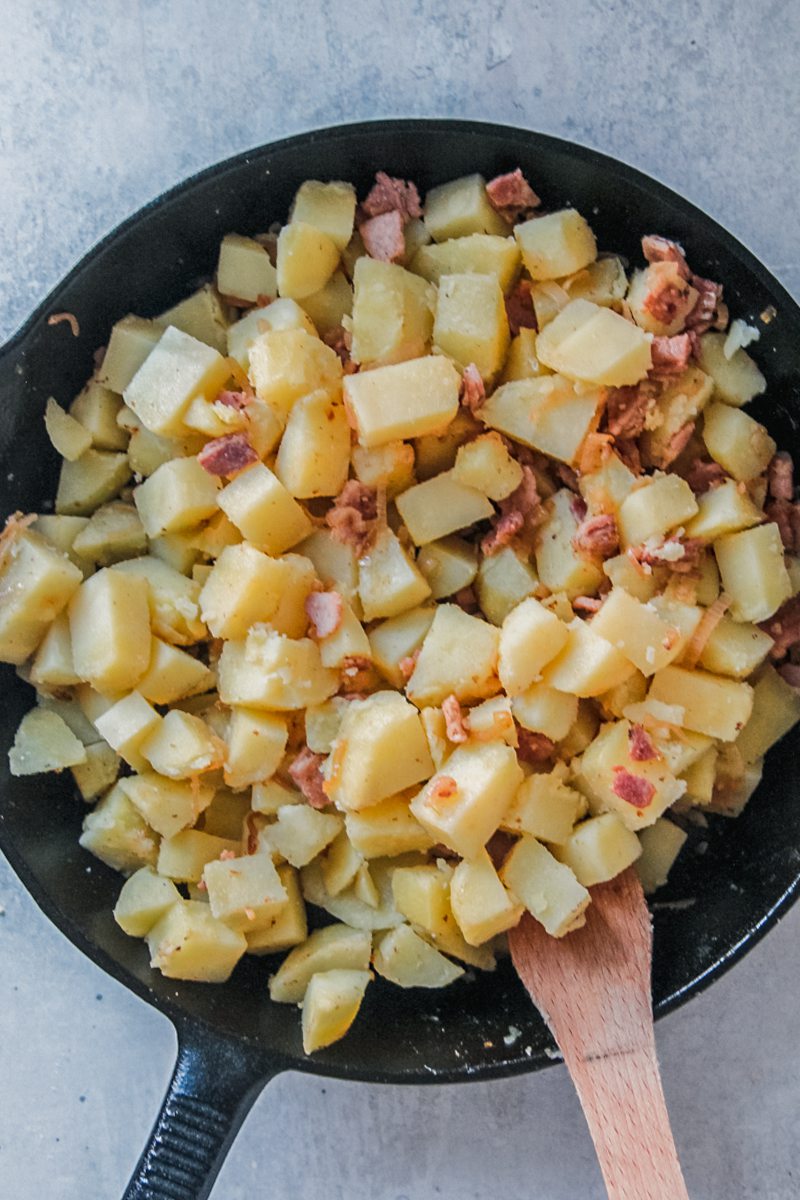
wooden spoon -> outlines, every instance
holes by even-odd
[[[508,936],[515,969],[555,1037],[577,1091],[592,1136],[610,1200],[689,1200],[677,1155],[663,1093],[656,1056],[651,997],[652,927],[639,879],[631,868],[613,880],[593,888],[585,926],[561,939],[552,938],[528,913]]]

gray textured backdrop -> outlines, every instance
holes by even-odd
[[[800,6],[796,3],[622,3],[442,0],[281,3],[138,0],[76,3],[0,0],[0,337],[10,333],[74,261],[115,223],[179,178],[238,150],[312,126],[386,115],[426,114],[480,117],[537,128],[599,147],[657,176],[715,215],[757,253],[796,295],[800,294],[797,131]],[[391,1089],[282,1076],[264,1092],[241,1132],[213,1194],[214,1200],[270,1198],[373,1200],[578,1200],[599,1200],[603,1192],[581,1116],[562,1067],[527,1079],[457,1088]],[[167,1022],[99,973],[46,924],[4,864],[0,866],[0,1195],[18,1200],[104,1200],[118,1195],[139,1151],[171,1069],[175,1041]],[[797,1053],[800,1037],[800,911],[793,913],[732,975],[659,1026],[658,1041],[676,1135],[693,1200],[788,1200],[800,1190]]]

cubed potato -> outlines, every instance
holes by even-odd
[[[770,436],[764,426],[742,411],[723,402],[714,402],[706,408],[704,415],[703,439],[710,455],[736,480],[747,481],[754,479],[765,471],[776,450],[776,443]]]
[[[235,300],[251,303],[264,303],[263,297],[275,297],[278,291],[277,271],[270,260],[267,249],[253,239],[236,234],[228,234],[222,239],[218,261],[216,281],[220,293]]]
[[[501,828],[513,833],[526,833],[541,841],[561,845],[568,839],[574,826],[586,809],[586,801],[580,793],[565,783],[561,772],[557,768],[548,773],[530,775],[524,780],[502,818]]]
[[[227,332],[229,321],[217,289],[211,284],[206,284],[191,295],[164,312],[156,321],[163,327],[172,326],[219,351],[224,354],[227,347]]]
[[[187,432],[184,438],[162,437],[141,426],[132,430],[127,455],[129,469],[146,479],[160,466],[176,457],[182,457],[198,453],[202,447],[204,439],[200,434]]]
[[[689,804],[703,806],[707,805],[712,801],[716,777],[716,769],[719,752],[716,746],[712,745],[684,771],[682,776],[686,783],[685,799]]]
[[[630,722],[624,720],[605,725],[584,752],[575,785],[588,797],[593,812],[614,811],[627,828],[634,830],[653,823],[685,790],[685,782],[676,779],[663,756],[643,761],[630,757]],[[631,776],[636,780],[636,791],[628,783]]]
[[[79,677],[101,692],[119,692],[134,686],[147,670],[150,653],[150,614],[147,585],[143,580],[126,576],[115,568],[104,568],[83,582],[70,601],[68,610],[74,668]]]
[[[709,331],[700,338],[699,362],[703,369],[713,380],[716,395],[727,404],[741,407],[766,390],[766,380],[757,365],[744,349],[737,349],[729,358],[725,353],[727,334]]]
[[[753,707],[753,689],[749,684],[701,671],[692,671],[670,665],[655,675],[649,693],[649,699],[681,707],[684,714],[680,724],[683,728],[725,741],[733,741],[749,720]]]
[[[147,585],[146,592],[148,599],[153,633],[174,645],[187,645],[204,639],[207,635],[206,627],[200,619],[199,604],[200,584],[184,576],[166,563],[153,556],[144,556],[115,564],[113,574],[126,577],[126,589],[131,579],[140,579]]]
[[[338,815],[319,811],[308,805],[289,804],[278,809],[276,822],[269,830],[269,844],[294,867],[303,867],[323,851],[343,830],[343,819]]]
[[[153,707],[138,692],[132,691],[112,705],[108,710],[97,717],[94,722],[98,733],[135,771],[148,771],[148,761],[141,750],[143,744],[158,728],[163,720]]]
[[[84,818],[79,844],[109,866],[120,872],[132,872],[143,866],[155,865],[159,852],[159,838],[149,827],[117,783]]]
[[[645,430],[641,437],[640,445],[645,465],[653,465],[660,468],[667,468],[675,457],[673,441],[689,422],[695,422],[711,397],[713,386],[711,378],[694,365],[690,365],[687,369],[671,382],[667,383],[656,397],[654,408],[648,419],[648,425],[652,424],[654,428]]]
[[[483,493],[458,481],[453,471],[447,471],[409,488],[398,496],[395,501],[399,513],[414,543],[421,546],[494,515],[493,506]]]
[[[114,919],[127,935],[135,937],[145,937],[171,906],[181,900],[180,894],[172,881],[160,876],[148,865],[136,871],[123,885],[113,911]]]
[[[318,646],[308,638],[291,639],[263,626],[253,626],[245,641],[229,641],[225,643],[218,664],[218,689],[222,703],[279,711],[287,711],[321,703],[338,690],[339,673],[322,667]]]
[[[417,606],[430,597],[431,591],[428,583],[391,529],[385,528],[379,533],[367,556],[358,562],[358,591],[365,621],[370,621],[383,617],[393,617]]]
[[[354,290],[353,300],[351,357],[357,364],[386,365],[420,357],[430,352],[436,294],[435,288],[399,265],[380,261],[364,256],[357,260],[353,276]]]
[[[208,905],[199,901],[183,900],[171,906],[160,920],[151,928],[146,938],[151,957],[150,965],[169,978],[211,983],[223,983],[227,981],[247,945],[244,935],[213,916]]]
[[[80,516],[54,515],[38,515],[36,519],[28,528],[32,532],[41,536],[52,547],[60,551],[72,562],[81,569],[83,575],[91,573],[84,560],[73,551],[74,542],[79,533],[87,526],[89,518]]]
[[[584,913],[590,902],[589,892],[579,883],[571,869],[558,861],[545,847],[530,835],[524,834],[516,844],[506,859],[500,872],[500,878],[510,892],[544,927],[551,936],[562,937],[585,922]]]
[[[332,276],[340,262],[340,248],[326,233],[296,218],[282,228],[278,236],[276,270],[279,296],[300,300],[319,291]]]
[[[286,863],[277,867],[279,879],[287,894],[287,901],[258,929],[246,929],[247,953],[258,955],[270,954],[289,949],[304,942],[308,935],[306,911],[296,870]]]
[[[496,555],[481,558],[476,583],[476,590],[480,607],[487,618],[495,625],[501,625],[512,609],[534,591],[538,584],[538,578],[532,565],[522,559],[512,547],[504,547]]]
[[[729,533],[738,532],[760,523],[763,519],[763,512],[753,502],[746,490],[740,489],[735,480],[729,480],[699,496],[697,500],[699,512],[686,524],[686,532],[688,537],[699,537],[711,542]]]
[[[668,613],[660,613],[651,602],[643,603],[631,596],[621,588],[612,588],[591,623],[591,629],[611,643],[645,676],[653,675],[679,656],[685,643],[681,628],[670,621]],[[695,626],[701,615],[698,610]]]
[[[599,420],[602,397],[598,389],[577,388],[574,383],[559,374],[505,383],[493,393],[479,411],[479,418],[487,425],[535,449],[567,463],[574,462],[586,435],[595,429]]]
[[[619,387],[638,383],[652,366],[649,336],[632,323],[613,311],[582,299],[572,301],[538,334],[536,346],[539,360],[552,369],[570,378],[595,384]]]
[[[267,330],[302,330],[313,338],[318,335],[313,321],[306,311],[294,300],[285,298],[273,301],[265,306],[252,309],[228,328],[227,335],[228,354],[245,370],[249,370],[250,360],[250,348]]]
[[[219,506],[248,541],[269,554],[278,555],[295,545],[311,532],[311,522],[304,509],[299,505],[276,475],[264,464],[258,463],[244,471],[225,486],[216,496]]]
[[[289,554],[279,558],[271,558],[246,543],[222,549],[200,593],[200,603],[203,619],[215,637],[233,639],[245,637],[252,625],[259,622],[267,622],[279,632],[295,637],[303,636],[309,623],[304,608],[305,601],[318,582],[312,564],[303,555]]]
[[[354,883],[355,878],[364,861],[362,856],[351,843],[346,831],[342,831],[334,840],[328,848],[321,862],[321,870],[325,887],[329,894],[335,896]]]
[[[469,944],[477,946],[516,925],[524,908],[510,896],[497,874],[485,849],[472,862],[462,861],[456,867],[452,876],[450,893],[453,913],[462,933]]]
[[[522,481],[523,475],[521,466],[509,453],[499,434],[492,432],[479,437],[459,448],[451,477],[457,482],[477,490],[492,500],[499,501],[511,495]]]
[[[784,561],[784,550],[778,527],[774,522],[723,536],[714,543],[714,550],[719,568],[723,590],[732,600],[730,615],[734,620],[758,623],[773,615],[790,596],[792,591],[791,582]]]
[[[54,398],[50,397],[46,404],[44,420],[47,433],[53,447],[62,457],[70,461],[78,459],[92,444],[91,434],[77,420],[58,405]]]
[[[41,708],[34,708],[23,717],[17,729],[13,745],[8,753],[10,775],[17,777],[52,771],[59,771],[86,761],[86,748],[58,714]]]
[[[489,947],[477,947],[470,944],[458,930],[451,903],[451,890],[452,868],[440,862],[436,864],[426,863],[410,866],[399,866],[391,875],[392,892],[397,909],[410,923],[414,931],[444,954],[450,955],[482,970],[494,970],[496,964],[494,955]]]
[[[629,493],[637,477],[629,470],[617,455],[611,452],[597,470],[580,476],[579,483],[580,491],[589,509],[593,514],[616,513],[622,503]]]
[[[207,691],[213,686],[214,674],[200,661],[184,651],[154,636],[151,641],[150,661],[146,673],[138,680],[137,689],[144,698],[154,704],[169,704],[186,697]]]
[[[568,488],[561,488],[547,503],[547,515],[539,529],[535,556],[539,580],[553,593],[564,592],[569,598],[593,594],[601,584],[603,574],[599,563],[576,550],[573,542],[580,523],[579,516],[575,509],[575,496]]]
[[[173,327],[168,327],[124,391],[125,402],[136,414],[146,428],[159,435],[176,436],[183,432],[183,415],[192,400],[199,396],[211,400],[224,384],[230,373],[230,365],[216,350]]]
[[[630,493],[619,507],[618,522],[623,548],[638,545],[650,538],[663,536],[667,531],[687,522],[698,512],[698,504],[688,484],[677,474],[657,474]]]
[[[363,810],[356,812],[348,812],[345,818],[345,829],[352,847],[364,858],[392,857],[412,851],[429,849],[432,843],[428,834],[410,813],[407,796],[389,797]]]
[[[474,233],[469,235],[452,238],[442,242],[420,246],[411,259],[409,269],[437,286],[443,276],[458,274],[475,274],[494,278],[504,293],[510,289],[520,269],[520,253],[517,243],[512,237],[495,234]]]
[[[269,996],[274,1002],[295,1004],[301,1002],[312,977],[316,974],[333,970],[351,970],[367,972],[371,955],[371,939],[368,931],[354,929],[342,924],[335,924],[312,932],[304,943],[295,947],[286,957],[276,973],[269,980]]]
[[[475,741],[500,740],[514,747],[518,746],[518,736],[510,698],[504,695],[499,695],[486,700],[470,709],[465,723],[468,729],[470,738]]]
[[[450,469],[455,465],[458,448],[482,432],[483,428],[475,417],[464,407],[460,407],[451,421],[440,433],[434,433],[414,439],[415,472],[418,479],[425,480]]]
[[[624,298],[628,287],[628,281],[623,261],[618,256],[610,255],[598,259],[562,281],[562,285],[572,299],[582,298],[597,304],[612,307]]]
[[[448,759],[442,772],[436,774],[411,803],[411,811],[435,841],[444,843],[466,859],[474,858],[498,827],[522,780],[522,772],[513,749],[497,740],[480,744],[460,746]]]
[[[763,759],[750,763],[745,763],[736,745],[728,745],[720,748],[717,761],[717,769],[714,789],[711,800],[704,806],[705,811],[733,819],[741,814],[760,783],[763,771]]]
[[[503,383],[538,377],[549,374],[549,368],[540,362],[536,353],[536,330],[522,327],[516,336],[512,337],[504,368],[501,377]]]
[[[394,906],[391,889],[391,877],[396,866],[402,859],[374,859],[369,864],[370,875],[378,892],[378,905],[374,905],[374,895],[368,902],[356,895],[355,887],[359,877],[358,872],[353,884],[334,896],[326,891],[322,871],[322,859],[314,860],[301,870],[301,883],[305,899],[353,928],[364,930],[384,930],[401,924],[403,919]]]
[[[454,238],[461,238],[477,233],[507,236],[509,230],[508,223],[492,206],[487,196],[484,178],[479,173],[456,179],[430,189],[425,196],[424,215],[425,226],[435,242],[439,243]]]
[[[626,827],[615,813],[605,813],[598,816],[592,817],[578,825],[566,841],[555,848],[554,852],[559,861],[570,867],[579,883],[588,888],[614,878],[639,858],[642,852],[641,844],[636,834]]]
[[[773,639],[755,625],[747,622],[737,622],[725,615],[708,638],[700,655],[700,665],[713,673],[727,675],[740,679],[747,678],[765,659],[773,644]]]
[[[134,501],[142,523],[149,537],[154,537],[191,528],[217,511],[218,480],[203,469],[196,458],[176,458],[158,467],[154,473],[134,490]]]
[[[342,270],[337,269],[320,291],[303,298],[302,308],[311,319],[316,329],[322,337],[341,329],[345,320],[351,316],[353,311],[354,293],[352,285]]]
[[[671,821],[666,818],[661,818],[653,825],[641,831],[639,835],[642,849],[641,855],[634,865],[646,895],[650,895],[666,883],[669,872],[687,839],[687,834]]]
[[[68,616],[63,610],[54,620],[41,642],[30,667],[30,682],[40,690],[57,689],[74,685],[81,682],[75,671],[72,655]]]
[[[114,501],[97,509],[84,527],[79,531],[72,544],[75,555],[82,561],[93,565],[108,566],[122,559],[138,556],[147,552],[147,535],[135,508],[130,504]]]
[[[306,802],[301,793],[282,784],[275,779],[253,784],[251,796],[252,811],[275,817],[280,807],[293,803],[301,804]]]
[[[670,262],[656,262],[643,269],[633,272],[626,300],[634,320],[643,329],[655,335],[670,336],[678,333],[683,329],[687,316],[695,306],[698,296],[697,290],[681,274],[676,263]],[[662,293],[668,288],[673,302],[674,317],[667,321],[657,319],[650,310],[648,297]]]
[[[428,582],[433,600],[438,600],[454,594],[472,584],[477,574],[478,564],[478,555],[474,545],[456,536],[449,536],[429,543],[420,550],[417,560],[417,566]]]
[[[324,390],[318,390],[298,399],[292,407],[280,444],[275,464],[275,473],[289,493],[293,497],[306,498],[337,495],[347,480],[350,456],[350,430],[343,404]]]
[[[550,612],[535,598],[529,597],[512,609],[503,621],[499,642],[498,674],[504,690],[511,696],[522,695],[539,676],[543,667],[557,655],[567,642],[568,634],[567,628],[554,613]]]
[[[447,986],[464,973],[462,968],[453,963],[422,938],[408,925],[402,925],[381,936],[376,945],[373,964],[377,973],[396,985],[406,988],[417,987],[437,988]]]
[[[354,473],[359,481],[375,488],[385,488],[388,498],[391,499],[414,483],[414,463],[415,459],[413,446],[398,439],[372,449],[368,449],[357,445],[352,448],[351,456]]]
[[[240,838],[246,822],[251,813],[250,792],[233,792],[224,787],[215,792],[210,805],[204,810],[200,824],[204,832],[220,837],[235,840]],[[248,826],[247,831],[248,839],[252,830],[252,826]]]
[[[342,669],[346,667],[348,659],[370,659],[371,655],[370,644],[366,633],[350,605],[342,599],[342,616],[339,626],[333,633],[318,639],[322,664],[326,667]]]
[[[648,686],[647,680],[641,672],[637,671],[620,684],[598,697],[604,716],[613,717],[621,717],[625,715],[625,710],[629,705],[644,702]]]
[[[407,663],[419,648],[433,621],[436,609],[430,606],[413,608],[372,628],[368,634],[373,662],[384,677],[396,688],[402,688],[406,680],[406,676],[399,666],[401,662]]]
[[[353,1023],[358,1012],[367,986],[372,978],[371,971],[363,971],[335,969],[322,973],[317,973],[310,980],[302,1003],[302,1033],[304,1054],[310,1054],[344,1037]]]
[[[337,590],[353,607],[359,616],[358,577],[358,564],[353,548],[336,540],[329,530],[317,529],[295,549],[298,554],[310,560],[313,565],[317,576],[327,590]]]
[[[434,769],[418,713],[400,694],[386,691],[376,693],[364,700],[352,703],[345,712],[330,760],[326,790],[333,802],[342,809],[357,811],[394,795],[430,776]]]
[[[426,635],[406,689],[408,697],[419,707],[431,704],[439,704],[452,693],[461,701],[484,699],[498,691],[497,669],[499,650],[499,631],[480,618],[469,615],[455,604],[439,604],[432,625]]]
[[[195,824],[201,812],[208,808],[214,796],[214,788],[202,785],[194,787],[188,783],[164,778],[150,771],[142,774],[125,777],[119,781],[119,786],[150,827],[163,836],[168,838]]]
[[[120,766],[120,757],[102,741],[84,747],[85,751],[85,760],[70,767],[73,778],[83,800],[90,803],[114,785],[119,774]]]
[[[113,326],[102,362],[97,371],[97,383],[115,393],[122,394],[161,337],[163,330],[156,322],[132,315],[128,315],[120,320]]]
[[[132,468],[125,454],[107,452],[90,448],[83,453],[80,458],[72,462],[66,460],[62,462],[55,504],[56,514],[79,516],[90,515],[96,508],[117,496],[130,479]]]
[[[758,680],[754,683],[753,710],[751,716],[736,741],[736,745],[745,763],[749,764],[757,761],[800,720],[800,694],[786,682],[771,665],[767,665],[759,674]]]
[[[333,241],[340,251],[344,250],[352,236],[355,216],[356,202],[355,189],[351,183],[339,181],[327,182],[307,180],[302,183],[294,197],[290,218],[290,222],[302,222],[320,231]]]
[[[442,356],[427,356],[346,376],[343,383],[345,402],[354,422],[360,443],[369,449],[398,439],[418,438],[424,435],[441,432],[453,419],[458,409],[460,376],[449,360]]]
[[[433,330],[434,345],[438,350],[451,358],[461,370],[471,363],[475,364],[484,379],[489,380],[495,377],[503,363],[509,346],[510,336],[503,294],[498,281],[491,276],[472,274],[454,274],[442,276],[439,283]]]
[[[198,883],[202,877],[206,864],[220,858],[223,853],[239,854],[241,850],[241,843],[239,839],[226,839],[197,829],[185,829],[170,837],[162,839],[158,855],[157,869],[160,874],[176,881]]]
[[[578,716],[578,698],[542,683],[533,683],[524,691],[514,697],[512,706],[514,717],[522,727],[531,731],[539,732],[554,741],[560,741],[567,736]]]
[[[225,756],[225,745],[205,721],[194,715],[174,708],[168,712],[160,723],[147,737],[139,748],[141,753],[157,772],[171,779],[185,779],[222,766]]]
[[[231,928],[243,931],[253,931],[269,924],[287,902],[287,894],[271,858],[265,854],[255,854],[208,862],[203,870],[203,879],[206,884],[211,913]]]
[[[285,422],[294,403],[301,396],[316,390],[322,390],[335,394],[341,386],[342,364],[337,354],[314,334],[297,327],[270,329],[260,334],[249,346],[249,375],[257,395]]]
[[[288,734],[286,719],[274,714],[246,708],[233,708],[227,739],[227,751],[225,759],[225,780],[228,785],[235,788],[245,787],[268,779],[275,773],[284,755]]]
[[[524,265],[533,280],[557,279],[575,273],[593,262],[597,256],[597,248],[593,232],[584,218],[574,209],[567,208],[531,219],[515,226],[514,235],[520,248]]]
[[[338,734],[344,714],[350,702],[341,696],[334,696],[321,704],[308,708],[305,713],[305,723],[306,743],[309,749],[316,753],[328,754]]]
[[[664,585],[665,569],[656,567],[649,574],[626,553],[624,553],[603,561],[603,572],[615,587],[623,590],[643,603],[650,601],[656,594],[660,586]]]

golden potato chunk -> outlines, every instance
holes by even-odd
[[[589,892],[579,883],[571,869],[558,861],[545,847],[525,833],[515,845],[501,868],[500,878],[511,894],[522,903],[552,937],[561,937],[585,923],[584,913],[590,902]]]
[[[724,741],[733,741],[749,720],[753,707],[753,689],[749,684],[701,671],[669,666],[655,674],[648,696],[649,700],[683,709],[683,715],[679,723],[683,728]]]
[[[304,510],[291,495],[277,476],[265,464],[259,463],[242,472],[217,494],[218,505],[248,541],[269,554],[280,554],[307,536],[311,531],[311,521]]]
[[[150,615],[147,583],[142,579],[127,576],[115,568],[104,568],[83,582],[71,600],[68,608],[73,659],[76,674],[99,691],[111,693],[123,691],[134,686],[147,670],[150,653]]]
[[[300,300],[319,291],[331,277],[339,264],[340,250],[336,243],[326,234],[313,226],[295,218],[282,228],[278,236],[276,270],[278,295]]]
[[[434,768],[418,713],[398,692],[376,692],[365,700],[352,703],[345,712],[332,752],[325,791],[338,807],[350,811],[358,811],[396,794],[430,776]]]
[[[457,413],[460,378],[452,363],[442,356],[427,356],[346,376],[343,383],[345,403],[353,418],[360,443],[369,449],[398,439],[415,438],[443,430]]]
[[[440,185],[429,190],[425,198],[424,215],[425,226],[435,242],[439,243],[473,234],[491,234],[497,236],[507,236],[509,230],[508,223],[492,206],[487,196],[484,178],[478,174],[472,174]]]
[[[476,489],[459,482],[453,472],[444,472],[432,478],[409,488],[395,498],[397,509],[414,543],[421,546],[490,517],[495,513],[492,505],[485,495]]]
[[[577,299],[571,301],[538,335],[536,345],[538,359],[552,369],[574,379],[596,384],[619,387],[635,384],[645,377],[652,365],[649,336],[632,323],[610,309],[599,306],[587,300]]]
[[[310,1054],[342,1038],[353,1024],[372,974],[368,971],[336,969],[312,976],[302,1002],[302,1032],[304,1053]]]
[[[784,559],[784,548],[778,527],[774,522],[720,537],[714,544],[714,551],[719,568],[723,589],[732,601],[730,614],[734,620],[758,623],[772,616],[792,594],[792,586]]]
[[[504,384],[495,390],[479,411],[480,421],[528,446],[569,464],[574,461],[587,434],[595,429],[599,420],[602,396],[599,390],[579,388],[572,382],[558,374],[539,378],[528,378]]]
[[[191,980],[208,983],[225,983],[248,946],[244,936],[213,916],[208,904],[190,900],[182,900],[170,907],[149,932],[146,938],[151,957],[151,965],[168,978]]]
[[[573,274],[593,262],[598,254],[593,232],[585,219],[575,209],[567,208],[562,210],[536,217],[514,227],[514,234],[521,251],[523,262],[533,280],[550,280]]]
[[[183,416],[191,401],[197,397],[213,399],[228,378],[231,370],[225,359],[214,349],[173,327],[168,327],[124,390],[124,400],[148,430],[159,435],[176,436],[184,432]]]
[[[432,286],[399,265],[383,262],[364,256],[357,260],[353,276],[354,290],[353,298],[351,358],[361,364],[387,365],[421,357],[429,353],[433,327],[433,315],[436,302],[436,291]]]
[[[440,604],[436,609],[433,621],[424,641],[406,689],[409,699],[418,706],[441,703],[451,693],[463,701],[487,698],[498,690],[497,668],[499,649],[499,631],[479,618],[466,613],[455,604]]]
[[[483,379],[490,380],[499,372],[505,358],[510,339],[509,328],[503,295],[499,283],[490,276],[471,274],[443,275],[439,283],[433,330],[433,340],[437,349],[451,358],[461,370],[471,363],[475,363]]]

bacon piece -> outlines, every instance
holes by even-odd
[[[686,318],[686,328],[692,330],[698,335],[706,331],[716,323],[719,308],[721,304],[723,291],[722,285],[693,274],[691,278],[691,284],[698,292],[698,298],[692,310]]]
[[[49,314],[47,321],[48,326],[54,326],[63,323],[69,323],[71,334],[76,338],[80,336],[80,328],[78,320],[74,313],[66,311]]]
[[[513,836],[503,830],[497,830],[490,838],[485,847],[495,869],[499,870],[516,840]]]
[[[768,486],[769,494],[776,500],[792,501],[794,497],[793,461],[791,455],[784,451],[779,451],[773,457],[768,468]]]
[[[640,451],[635,440],[631,438],[625,438],[619,437],[615,439],[615,449],[618,456],[626,467],[637,475],[641,475],[643,470]]]
[[[651,383],[646,382],[636,385],[607,389],[605,416],[607,431],[616,438],[633,439],[639,436],[645,428],[646,418],[655,401],[657,387]]]
[[[524,529],[533,529],[541,522],[544,512],[537,486],[536,478],[530,466],[522,465],[523,479],[514,492],[499,503],[500,512],[492,518],[492,529],[482,538],[481,549],[484,555],[491,556],[510,543]]]
[[[322,638],[332,635],[341,627],[344,612],[342,596],[336,590],[328,592],[311,592],[306,598],[304,607],[307,615],[313,627],[313,635],[318,638]]]
[[[463,372],[459,396],[460,404],[468,411],[474,415],[483,406],[486,396],[484,381],[475,363],[469,363]]]
[[[606,559],[615,554],[619,547],[619,535],[616,519],[613,514],[603,514],[586,518],[579,526],[572,540],[572,546],[577,552],[596,558]]]
[[[552,757],[555,751],[555,743],[544,734],[528,730],[518,726],[518,743],[517,754],[519,759],[530,764],[539,764],[545,762]]]
[[[387,262],[395,262],[402,258],[405,252],[405,241],[403,233],[403,216],[398,210],[392,210],[367,219],[358,227],[367,253],[374,259]]]
[[[470,584],[457,592],[453,595],[452,600],[467,613],[473,614],[479,611],[479,602],[474,589]]]
[[[497,176],[487,183],[486,188],[487,195],[493,208],[512,224],[518,219],[540,205],[540,199],[533,190],[519,167],[513,171]]]
[[[335,351],[347,373],[355,373],[358,369],[358,364],[353,363],[350,358],[350,353],[352,342],[352,335],[339,324],[331,329],[326,330],[322,337],[323,342]]]
[[[575,611],[589,614],[593,614],[599,611],[602,606],[603,600],[597,597],[583,596],[579,595],[572,600],[572,606]]]
[[[457,794],[458,788],[456,780],[449,776],[440,776],[432,782],[428,794],[430,800],[435,803],[438,800],[446,800]]]
[[[441,707],[445,720],[446,735],[449,741],[456,743],[464,743],[469,737],[464,721],[464,717],[460,703],[455,694],[450,694],[442,703]]]
[[[312,807],[316,809],[322,809],[328,804],[329,800],[324,790],[321,768],[325,756],[313,752],[305,745],[290,766],[288,772],[294,783]]]
[[[774,639],[774,644],[770,651],[770,657],[774,660],[778,660],[784,657],[792,647],[800,643],[800,596],[796,596],[787,601],[772,617],[760,624],[760,628]]]
[[[403,679],[407,681],[413,673],[420,653],[420,648],[417,648],[411,655],[405,656],[398,662],[398,668]]]
[[[633,723],[628,729],[629,749],[629,756],[634,761],[650,761],[658,758],[659,754],[650,737],[642,725]]]
[[[690,466],[684,476],[695,495],[700,495],[724,482],[728,477],[725,471],[718,463],[709,461],[695,460]]]
[[[415,183],[390,176],[382,171],[377,171],[375,178],[375,182],[362,205],[363,212],[370,218],[395,211],[400,213],[404,221],[422,216],[422,208],[418,190]]]
[[[196,458],[205,471],[214,476],[230,476],[259,461],[258,456],[249,441],[246,434],[240,432],[225,435],[209,441]]]
[[[326,514],[325,519],[335,539],[354,548],[358,557],[363,557],[371,547],[375,536],[378,513],[376,490],[356,480],[349,480]]]
[[[655,787],[650,781],[639,776],[634,775],[621,766],[613,767],[615,777],[612,786],[612,791],[621,799],[640,810],[646,808],[655,795]]]
[[[529,280],[520,280],[515,287],[505,298],[505,306],[511,335],[516,336],[522,328],[538,328],[532,301],[532,286]]]
[[[784,548],[789,552],[795,552],[800,546],[800,504],[793,503],[780,499],[774,501],[766,506],[765,513],[769,520],[775,522],[778,526]]]
[[[686,332],[669,337],[663,336],[654,336],[651,346],[652,364],[652,371],[662,376],[680,374],[686,370],[693,347],[692,339]]]
[[[241,390],[226,390],[220,392],[217,396],[215,401],[226,407],[241,411],[250,405],[254,399],[254,393]]]
[[[641,243],[643,255],[648,263],[668,262],[673,263],[677,266],[680,274],[688,280],[690,272],[682,247],[676,242],[659,235],[645,235],[642,239]]]
[[[576,521],[580,523],[587,517],[588,507],[582,496],[578,494],[571,497],[569,504],[570,510]]]
[[[500,550],[511,543],[524,526],[524,515],[519,511],[511,511],[493,519],[493,527],[483,538],[481,542],[481,552],[488,557],[494,555]]]

